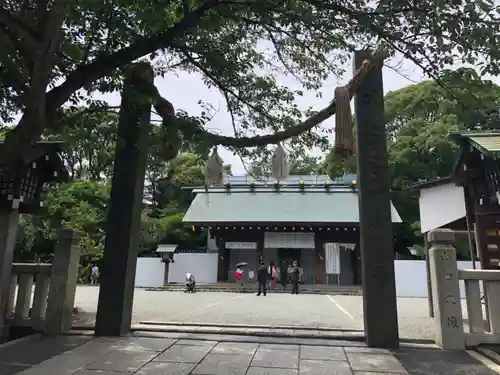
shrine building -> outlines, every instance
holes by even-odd
[[[290,176],[279,184],[273,179],[258,181],[246,176],[225,176],[222,185],[206,187],[191,187],[195,196],[183,220],[196,231],[208,230],[209,236],[216,244],[214,251],[219,252],[217,281],[234,281],[234,272],[238,263],[247,262],[249,271],[256,270],[259,260],[263,259],[266,264],[297,261],[303,270],[303,284],[327,284],[350,285],[360,284],[359,218],[358,195],[355,175],[347,175],[332,182],[327,176],[318,176]],[[396,227],[403,222],[391,202],[392,221]]]

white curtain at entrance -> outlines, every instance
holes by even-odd
[[[314,233],[287,233],[265,232],[264,235],[264,248],[276,248],[305,249],[314,249],[315,247]]]
[[[325,268],[327,274],[340,274],[340,244],[336,243],[325,243]]]
[[[327,274],[333,274],[338,275],[341,273],[341,269],[340,252],[349,250],[353,251],[355,247],[355,244],[347,243],[325,243],[325,268]]]

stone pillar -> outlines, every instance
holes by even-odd
[[[444,349],[449,350],[465,350],[465,340],[459,286],[456,252],[452,245],[454,241],[454,231],[447,229],[439,229],[428,232],[428,241],[431,247],[429,248],[431,279],[433,296],[434,316],[434,320],[436,343]]]
[[[122,95],[112,185],[107,222],[107,227],[104,253],[100,269],[100,289],[95,334],[99,336],[120,336],[130,331],[132,314],[138,246],[139,242],[145,171],[147,163],[148,145],[148,137],[150,129],[151,100],[141,87],[146,82],[153,83],[154,74],[150,64],[139,63],[132,66],[125,79]]]
[[[6,315],[6,311],[9,289],[11,273],[11,269],[14,255],[14,251],[17,237],[17,233],[19,218],[19,214],[17,210],[5,210],[0,212],[0,342],[2,342],[2,338],[8,334],[4,321]]]
[[[51,334],[61,334],[66,333],[72,328],[72,319],[76,290],[80,257],[80,248],[79,241],[81,237],[80,233],[71,229],[60,229],[58,232],[58,240],[55,248],[51,274],[45,321],[45,332]]]
[[[399,344],[398,323],[395,283],[394,257],[390,200],[390,183],[384,114],[384,98],[381,65],[371,70],[364,78],[355,96],[356,131],[358,174],[361,261],[362,265],[361,273],[363,293],[364,325],[367,345],[371,347],[390,348],[397,348]],[[365,59],[371,57],[371,52],[361,50],[354,55],[355,68],[359,67]]]

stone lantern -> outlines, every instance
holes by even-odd
[[[23,173],[16,175],[9,170],[0,170],[0,337],[2,333],[4,314],[6,307],[6,297],[9,285],[19,218],[19,214],[30,214],[35,212],[42,206],[41,195],[44,184],[49,183],[66,182],[70,178],[60,155],[60,148],[61,142],[48,141],[46,142],[38,142],[29,150],[29,154],[24,159],[24,165],[20,166]],[[5,144],[0,141],[0,150]]]

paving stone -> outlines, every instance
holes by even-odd
[[[425,349],[416,349],[402,348],[394,352],[396,357],[406,369],[409,374],[428,375],[444,374],[463,375],[495,375],[498,373],[492,365],[491,369],[486,366],[477,359],[464,351],[433,350]]]
[[[327,340],[324,339],[320,340],[308,340],[310,341],[304,345],[312,345],[317,346],[315,345],[324,346],[332,346],[353,347],[366,347],[365,343],[361,341],[345,340],[339,340],[335,339]]]
[[[407,375],[407,372],[403,373],[395,373],[379,372],[375,372],[369,371],[371,372],[359,371],[354,371],[354,375]]]
[[[288,351],[297,350],[298,352],[299,348],[299,345],[278,344],[271,344],[273,343],[269,344],[262,344],[258,347],[261,349],[280,350],[290,350]]]
[[[110,341],[106,341],[92,340],[80,346],[65,353],[65,354],[78,356],[83,358],[86,357],[90,361],[94,360],[98,357],[106,356],[110,351],[118,350],[128,344],[117,339],[117,342]]]
[[[351,347],[347,346],[343,348],[346,353],[358,353],[377,354],[381,354],[392,355],[391,351],[386,349],[375,348],[363,347]]]
[[[79,370],[71,375],[123,375],[130,374],[130,372],[121,372],[111,371],[93,370]]]
[[[110,353],[99,360],[89,364],[84,368],[87,370],[101,370],[123,372],[132,372],[136,371],[158,355],[156,352],[129,350],[117,350]]]
[[[160,338],[179,339],[183,339],[185,335],[185,334],[181,333],[167,332],[161,332],[157,331],[153,332],[139,331],[137,331],[132,333],[133,337],[141,337]]]
[[[145,351],[153,351],[162,352],[172,346],[177,340],[173,339],[153,338],[137,338],[137,339],[123,346],[123,350],[129,350],[129,349]]]
[[[94,337],[93,340],[96,341],[112,342],[116,344],[120,343],[124,344],[129,343],[137,339],[137,337],[135,336],[112,337],[110,337],[100,336],[98,337]]]
[[[29,368],[29,366],[13,364],[4,363],[0,363],[0,375],[13,375],[18,373]]]
[[[90,340],[92,338],[79,336],[35,336],[19,342],[15,342],[8,346],[0,347],[0,363],[5,363],[25,365],[33,365],[38,364],[53,357],[78,347]]]
[[[157,357],[156,356],[155,361],[162,362],[192,363],[199,363],[210,351],[213,348],[209,346],[196,346],[178,345],[176,344],[168,349]]]
[[[276,368],[286,368],[297,369],[298,367],[299,355],[298,351],[294,350],[286,351],[288,350],[277,350],[263,349],[259,348],[255,354],[251,364],[253,367]]]
[[[346,361],[347,359],[346,355],[342,347],[330,346],[300,346],[300,359],[309,360],[317,360],[340,361]]]
[[[296,369],[292,369],[272,368],[250,367],[246,375],[298,375],[298,370]]]
[[[223,342],[216,345],[211,352],[211,354],[227,354],[244,355],[248,355],[253,356],[258,347],[258,344],[254,343],[227,342]]]
[[[217,343],[217,341],[194,340],[190,339],[189,340],[185,339],[181,339],[176,342],[176,345],[198,346],[209,346],[214,347]]]
[[[344,361],[332,361],[310,360],[300,360],[299,367],[299,375],[352,375],[352,372],[350,368],[348,363]]]
[[[218,354],[209,354],[194,370],[191,374],[208,375],[245,375],[250,363],[252,357],[250,355]]]
[[[186,363],[181,363],[159,362],[151,362],[139,370],[136,374],[137,375],[189,375],[194,368],[195,368],[196,364]]]
[[[356,353],[347,353],[347,356],[352,369],[355,371],[374,371],[390,373],[406,373],[406,371],[399,361],[392,355],[380,354]]]
[[[366,347],[365,343],[361,341],[336,340],[330,339],[297,339],[297,343],[301,345],[324,346],[353,346]]]
[[[90,349],[80,355],[68,352],[49,359],[22,372],[22,375],[72,375],[81,368],[103,357],[109,352],[98,353]],[[93,342],[97,345],[102,343]],[[109,343],[107,343],[109,348]],[[76,349],[82,348],[80,347]]]

